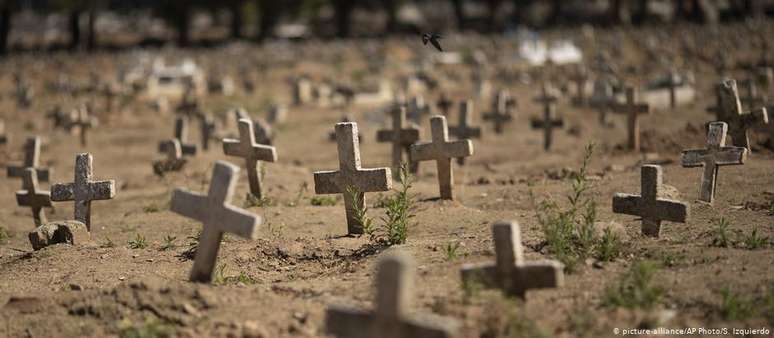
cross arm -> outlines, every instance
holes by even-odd
[[[346,184],[355,188],[360,192],[386,191],[392,189],[391,170],[388,168],[375,168],[371,169],[362,169],[357,171],[349,182],[346,182]]]
[[[454,127],[449,127],[449,133],[455,136],[460,137],[468,137],[477,138],[481,137],[481,129],[477,127],[470,127],[468,128],[460,126],[456,126]]]
[[[642,211],[641,208],[641,197],[637,195],[628,194],[620,193],[616,193],[613,197],[613,213],[620,213],[637,216],[641,216]]]
[[[470,286],[479,285],[488,288],[498,287],[498,284],[496,275],[498,270],[494,264],[464,264],[460,271],[463,284]]]
[[[419,139],[419,129],[402,129],[400,133],[400,142],[403,144],[412,144]],[[394,131],[389,129],[383,130],[385,129],[377,131],[377,142],[392,142],[394,139]]]
[[[656,207],[658,211],[658,217],[659,219],[667,221],[684,223],[689,216],[689,212],[690,210],[687,204],[678,201],[662,199],[656,200]]]
[[[18,206],[33,206],[34,203],[35,206],[52,207],[51,201],[50,192],[35,192],[27,190],[20,190],[15,193]]]
[[[74,200],[75,196],[74,189],[74,183],[69,183],[63,184],[59,183],[51,186],[51,201],[69,201]]]
[[[7,169],[7,177],[23,177],[24,172],[27,167],[21,166],[8,166]],[[47,182],[49,180],[50,172],[50,168],[34,167],[37,174],[39,181]]]
[[[326,312],[325,324],[326,332],[337,337],[344,338],[350,338],[361,337],[370,330],[372,323],[371,315],[368,313],[340,306],[331,306]]]
[[[342,193],[345,191],[339,188],[338,182],[338,178],[340,175],[340,171],[320,171],[314,173],[315,193],[318,194],[331,194]]]
[[[224,154],[228,156],[238,156],[240,157],[244,155],[241,150],[241,144],[239,140],[233,139],[224,139],[222,140]]]
[[[515,266],[512,286],[519,286],[519,291],[542,288],[555,288],[563,286],[564,283],[563,266],[560,262],[551,260],[545,260],[541,261],[529,261]]]
[[[225,211],[217,220],[220,223],[222,231],[235,234],[241,237],[251,239],[256,239],[258,232],[258,227],[262,222],[262,218],[258,216],[232,206],[226,206]]]
[[[277,162],[277,157],[276,148],[273,146],[260,145],[251,148],[251,156],[256,159],[261,161],[268,162]]]
[[[89,199],[94,200],[101,200],[112,199],[116,193],[115,184],[115,180],[108,180],[102,181],[91,182],[88,184],[89,194]]]
[[[170,210],[186,217],[199,221],[205,220],[206,214],[207,197],[199,194],[193,193],[184,189],[176,189],[173,193],[171,201]]]

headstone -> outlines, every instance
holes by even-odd
[[[297,106],[305,104],[311,101],[313,94],[312,83],[308,78],[304,77],[298,77],[293,83],[293,104]]]
[[[361,166],[357,124],[352,122],[337,123],[335,127],[339,159],[340,171],[319,171],[314,173],[315,194],[344,194],[348,230],[348,234],[360,234],[364,232],[363,225],[357,220],[355,210],[363,210],[365,206],[365,192],[387,191],[392,188],[391,172],[389,168],[362,169]]]
[[[263,198],[261,167],[260,161],[273,162],[277,161],[276,147],[259,144],[256,140],[253,128],[253,122],[249,119],[243,119],[239,121],[239,139],[223,139],[223,150],[225,155],[244,158],[246,163],[245,166],[247,171],[250,190],[251,194],[259,199]]]
[[[400,168],[404,160],[403,152],[405,152],[406,161],[409,165],[410,172],[414,174],[418,172],[418,163],[409,161],[410,150],[410,146],[420,139],[420,128],[415,124],[406,125],[406,110],[405,106],[397,106],[391,111],[392,119],[392,129],[377,130],[377,142],[387,142],[392,143],[392,168],[396,179],[400,179]]]
[[[193,267],[190,274],[190,280],[194,282],[207,283],[211,281],[221,241],[224,233],[232,233],[244,238],[255,239],[257,235],[258,227],[262,222],[261,217],[235,207],[230,203],[235,191],[238,178],[239,168],[232,164],[222,161],[216,161],[207,195],[196,194],[183,189],[177,189],[173,192],[170,210],[181,215],[203,223],[203,228],[196,251]]]
[[[494,124],[494,129],[497,134],[501,134],[504,130],[504,126],[512,121],[513,118],[510,110],[508,106],[510,102],[516,102],[511,100],[510,96],[506,90],[500,90],[493,101],[493,103],[491,111],[483,115],[484,120],[490,121]]]
[[[543,129],[544,135],[544,148],[547,152],[551,148],[553,139],[552,137],[554,128],[561,128],[565,124],[561,118],[556,117],[556,104],[558,98],[547,85],[542,85],[541,95],[535,98],[535,102],[543,104],[544,112],[542,120],[535,118],[531,119],[531,127],[534,129]]]
[[[187,161],[182,154],[182,148],[179,141],[176,139],[163,141],[160,147],[164,149],[166,153],[166,158],[162,160],[156,161],[153,164],[154,173],[162,177],[166,172],[177,171],[181,170]]]
[[[454,141],[449,141],[447,122],[445,117],[440,114],[431,118],[431,122],[432,142],[418,143],[411,146],[411,159],[418,162],[430,160],[436,161],[440,194],[440,199],[454,200],[453,187],[453,169],[451,163],[451,158],[467,157],[473,155],[474,151],[472,141],[467,139]]]
[[[719,166],[736,165],[743,165],[746,158],[747,149],[743,147],[735,147],[725,146],[726,136],[728,125],[724,122],[711,122],[709,126],[706,149],[696,149],[683,151],[681,159],[682,166],[687,168],[696,167],[704,167],[702,175],[699,193],[699,199],[708,203],[712,203],[714,199]]]
[[[749,140],[749,129],[755,126],[763,124],[768,124],[768,115],[766,107],[747,112],[743,111],[739,97],[736,81],[728,79],[726,79],[719,88],[720,94],[720,105],[717,112],[723,119],[722,121],[728,123],[728,129],[734,145],[744,147],[751,151],[751,146]]]
[[[68,123],[68,127],[71,131],[75,131],[79,134],[80,138],[80,142],[82,146],[87,146],[87,136],[88,130],[97,126],[98,122],[96,118],[89,115],[89,110],[85,105],[75,110],[71,113],[71,117]]]
[[[448,338],[457,336],[458,322],[444,318],[418,318],[418,315],[411,313],[411,303],[414,297],[414,264],[410,258],[403,254],[393,254],[384,258],[380,261],[377,274],[375,307],[374,311],[362,311],[344,307],[335,306],[329,307],[326,311],[326,333],[339,338],[358,338],[362,337],[375,338]]]
[[[80,245],[89,241],[91,236],[86,226],[81,222],[70,220],[64,221],[56,221],[42,224],[33,231],[28,234],[31,245],[36,251],[48,246],[56,244]]]
[[[486,288],[499,288],[507,295],[524,299],[528,290],[544,288],[555,288],[562,287],[564,282],[563,265],[555,260],[546,260],[526,262],[524,258],[519,223],[515,221],[498,221],[491,226],[495,249],[495,264],[463,265],[461,272],[463,284],[478,284]]]
[[[660,198],[663,189],[662,182],[662,170],[660,166],[656,165],[643,165],[641,169],[641,195],[636,195],[620,193],[616,193],[613,198],[613,212],[642,217],[642,233],[647,236],[655,237],[659,237],[661,228],[661,221],[667,221],[685,223],[689,215],[689,205],[685,203],[678,201]]]
[[[87,153],[81,153],[76,156],[76,160],[74,172],[74,182],[70,183],[58,183],[51,186],[51,200],[56,202],[65,201],[74,201],[74,219],[81,222],[86,225],[87,229],[91,231],[91,202],[95,200],[105,200],[114,198],[116,194],[115,180],[97,181],[92,180],[93,175],[92,166],[93,159],[91,154]]]
[[[633,87],[630,86],[626,88],[626,104],[614,104],[611,106],[613,111],[620,114],[626,114],[627,118],[627,129],[628,139],[627,146],[629,150],[636,152],[640,152],[640,130],[639,115],[645,114],[649,114],[650,108],[647,103],[637,103],[637,90]]]
[[[188,155],[192,156],[196,154],[197,148],[195,144],[188,143],[188,120],[182,116],[178,116],[175,121],[174,138],[180,143],[183,155]],[[159,143],[158,151],[164,153],[169,153],[165,146],[169,143],[163,142]]]
[[[34,220],[34,224],[37,226],[47,222],[43,207],[52,207],[51,203],[50,192],[41,190],[39,189],[38,182],[37,171],[32,167],[24,169],[23,183],[22,190],[16,192],[16,196],[17,204],[22,207],[29,207],[31,208]]]
[[[474,103],[471,99],[459,103],[458,126],[449,126],[449,134],[458,139],[481,139],[481,127],[473,127]],[[459,165],[464,165],[465,161],[465,157],[461,157],[456,159]]]
[[[23,148],[24,152],[24,159],[22,165],[15,166],[14,164],[7,167],[7,174],[9,178],[23,178],[25,175],[26,168],[32,168],[36,173],[37,179],[43,182],[48,182],[50,175],[50,169],[46,167],[41,167],[39,164],[41,142],[39,137],[35,136],[27,139]]]

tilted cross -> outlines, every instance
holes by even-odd
[[[382,259],[379,264],[376,280],[376,290],[375,309],[371,311],[363,311],[337,306],[331,306],[326,311],[326,330],[328,334],[340,338],[358,338],[362,337],[375,338],[448,338],[456,336],[458,325],[455,321],[444,318],[434,318],[427,320],[419,320],[416,315],[410,314],[411,304],[414,297],[414,265],[411,259],[404,254],[396,253]]]
[[[183,155],[195,155],[198,147],[194,144],[187,143],[188,137],[188,120],[184,117],[178,117],[175,121],[174,138],[180,142]],[[165,153],[168,151],[165,147],[166,142],[159,143],[158,151]]]
[[[683,202],[658,198],[662,190],[662,170],[660,166],[656,165],[643,165],[641,169],[641,195],[636,195],[620,193],[616,193],[613,198],[613,212],[637,216],[642,217],[642,233],[648,236],[659,237],[661,228],[661,221],[679,222],[684,223],[689,216],[689,205]]]
[[[410,150],[410,146],[420,139],[420,127],[413,123],[407,125],[406,120],[406,106],[397,106],[391,111],[392,119],[392,129],[382,129],[377,131],[377,142],[388,142],[392,144],[392,169],[396,179],[400,179],[400,168],[403,161],[403,153],[406,153],[406,160],[409,164],[410,173],[417,173],[418,169],[418,163],[409,161]]]
[[[640,125],[639,116],[645,114],[649,114],[650,108],[647,103],[637,103],[637,92],[635,88],[627,85],[626,92],[626,104],[612,104],[612,110],[616,113],[627,115],[627,127],[628,139],[627,146],[631,151],[640,152]]]
[[[502,90],[497,93],[492,109],[493,110],[483,115],[484,120],[492,121],[496,134],[501,134],[504,129],[504,125],[511,122],[513,118],[508,107],[510,101],[510,97],[507,91]]]
[[[71,117],[69,121],[67,127],[71,130],[77,130],[80,136],[80,142],[83,147],[87,144],[87,133],[89,129],[96,127],[98,123],[95,117],[90,116],[89,110],[85,105],[83,107],[76,109],[71,113]]]
[[[258,227],[262,222],[262,218],[230,204],[235,191],[238,178],[239,167],[224,161],[216,161],[207,195],[198,194],[179,188],[174,191],[172,196],[170,210],[181,215],[203,223],[203,228],[200,235],[193,266],[190,275],[190,281],[194,282],[207,283],[211,282],[221,241],[224,233],[232,233],[244,238],[255,239],[257,235]]]
[[[714,199],[719,166],[736,165],[743,165],[746,158],[747,149],[743,147],[735,147],[725,146],[726,136],[728,125],[724,122],[710,122],[707,138],[707,149],[701,149],[687,150],[682,152],[681,160],[682,166],[687,168],[694,167],[704,167],[701,180],[701,184],[699,192],[699,199],[708,203],[712,203]]]
[[[519,222],[514,221],[498,221],[491,226],[495,249],[495,264],[463,265],[461,272],[463,284],[470,285],[475,283],[487,288],[498,288],[508,295],[524,299],[528,290],[544,288],[557,288],[562,286],[564,281],[563,266],[560,262],[553,260],[532,261],[528,262],[524,261]]]
[[[452,158],[468,157],[474,153],[472,141],[468,139],[453,141],[449,141],[446,117],[438,115],[431,118],[431,124],[432,142],[418,143],[411,146],[411,157],[412,161],[423,161],[432,160],[436,161],[439,187],[441,199],[454,200],[453,185],[453,169],[451,163]]]
[[[734,80],[727,79],[723,81],[719,89],[720,98],[719,115],[723,117],[723,122],[728,122],[729,133],[735,146],[739,146],[744,147],[751,151],[751,146],[749,141],[748,130],[753,127],[762,124],[768,124],[768,113],[765,107],[749,112],[744,112],[739,99],[737,84]]]
[[[453,101],[448,98],[445,93],[441,95],[441,96],[437,102],[436,105],[439,109],[442,115],[447,116],[448,116],[450,110],[453,106]]]
[[[92,155],[88,153],[81,153],[76,156],[76,161],[74,171],[74,182],[65,184],[61,183],[55,184],[51,187],[51,201],[74,201],[74,219],[86,225],[87,229],[91,231],[91,201],[112,199],[116,195],[115,180],[96,181],[92,181],[93,175],[92,163],[93,161]]]
[[[473,100],[467,100],[459,104],[458,126],[449,126],[449,134],[459,139],[477,139],[481,138],[481,127],[473,127],[473,123],[474,105]],[[459,165],[464,165],[465,161],[465,157],[461,157],[456,159]]]
[[[38,182],[37,171],[33,168],[27,168],[24,170],[23,181],[23,190],[17,191],[16,194],[17,205],[25,207],[30,207],[32,211],[35,226],[37,227],[47,222],[43,208],[52,206],[51,201],[50,192],[41,190],[38,187]]]
[[[24,147],[24,159],[22,165],[18,166],[11,165],[7,167],[7,173],[8,177],[17,178],[21,178],[26,174],[24,173],[27,168],[33,168],[36,172],[37,179],[43,182],[49,182],[50,169],[46,167],[40,167],[39,162],[41,142],[39,137],[35,137],[29,137],[26,141]]]
[[[361,234],[365,231],[356,216],[356,210],[365,210],[365,192],[387,191],[392,188],[391,172],[390,168],[383,168],[365,169],[361,168],[358,131],[357,124],[353,122],[336,123],[335,129],[339,160],[340,171],[319,171],[314,173],[315,194],[344,194],[348,230],[348,234]]]
[[[544,112],[542,120],[534,118],[531,121],[531,125],[533,129],[543,129],[544,133],[544,150],[550,150],[552,143],[553,128],[561,128],[564,124],[563,119],[555,117],[556,113],[556,103],[558,99],[551,91],[548,87],[544,85],[541,91],[541,95],[535,98],[535,102],[542,103],[544,107]]]
[[[249,119],[241,119],[239,122],[239,139],[223,139],[223,150],[225,155],[232,156],[241,157],[245,159],[245,166],[247,171],[250,190],[251,194],[259,199],[263,198],[262,184],[261,165],[259,161],[274,162],[278,161],[275,147],[260,144],[256,142],[252,121]]]

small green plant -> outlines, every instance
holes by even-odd
[[[100,246],[102,248],[111,248],[115,247],[115,243],[108,237],[107,236]]]
[[[138,233],[137,233],[134,239],[132,239],[128,241],[128,245],[130,249],[143,249],[147,247],[147,242],[145,237]]]
[[[189,259],[193,259],[196,253],[201,235],[201,229],[193,235],[187,236],[188,242],[186,250],[180,254],[180,258],[181,257]]]
[[[743,298],[739,295],[731,292],[728,287],[725,287],[720,290],[721,302],[719,309],[720,315],[727,320],[744,320],[752,316],[754,311],[754,306],[753,301]]]
[[[153,203],[143,207],[143,212],[146,213],[155,213],[161,211],[161,206],[160,208],[157,204]]]
[[[482,330],[480,337],[526,338],[546,338],[553,336],[536,325],[536,321],[531,318],[527,317],[526,312],[519,311],[524,307],[516,300],[505,297],[495,296],[497,297],[487,302],[487,306],[492,311],[487,311],[482,319]]]
[[[338,199],[334,196],[313,196],[310,200],[311,205],[314,206],[334,206],[338,203]]]
[[[758,234],[758,229],[754,228],[750,234],[742,235],[740,241],[744,246],[744,248],[750,250],[754,250],[762,248],[768,245],[769,240],[768,237],[764,237]]]
[[[156,319],[148,317],[144,322],[137,324],[132,323],[129,319],[123,319],[119,324],[119,338],[170,338],[175,336],[175,332],[173,326],[170,325]]]
[[[371,224],[363,229],[367,229],[366,233],[370,235],[372,241],[385,245],[391,245],[404,244],[407,239],[409,226],[414,217],[415,201],[415,196],[410,193],[413,183],[413,178],[408,169],[408,165],[404,162],[400,167],[399,171],[401,186],[392,196],[384,198],[385,210],[385,216],[381,218],[382,224],[376,227]]]
[[[226,268],[226,264],[224,263],[219,265],[215,268],[215,270],[212,279],[212,284],[215,285],[224,285],[227,280],[225,273]]]
[[[165,251],[173,249],[176,247],[176,237],[167,235],[169,236],[165,236],[160,247],[160,251]]]
[[[711,231],[712,240],[711,245],[717,247],[721,247],[725,248],[733,246],[733,242],[730,237],[730,222],[723,217],[715,220],[713,227]]]
[[[256,283],[256,280],[251,277],[243,272],[239,272],[241,273],[235,278],[236,283],[241,283],[247,285],[252,285]]]
[[[247,193],[243,204],[243,208],[264,207],[275,206],[276,204],[274,200],[268,197],[259,198],[254,195],[250,193]]]
[[[603,230],[603,234],[597,245],[596,250],[596,258],[601,261],[611,261],[615,259],[620,256],[623,249],[622,247],[623,245],[618,235],[612,231],[612,229],[608,227]]]
[[[352,187],[347,187],[346,192],[351,198],[353,202],[353,216],[355,220],[363,229],[364,233],[369,234],[373,233],[374,230],[373,219],[367,215],[368,207],[364,204],[358,203],[364,198],[362,193],[359,192],[356,188]]]
[[[602,305],[614,308],[621,307],[629,309],[650,309],[661,302],[664,293],[664,289],[654,284],[654,278],[659,269],[657,264],[652,261],[640,261],[633,264],[630,268],[621,278],[616,285],[607,288],[603,296]]]
[[[4,229],[6,228],[0,227],[0,244],[4,244],[8,241],[9,237],[9,233]]]
[[[288,203],[287,206],[292,207],[298,206],[300,203],[302,199],[304,194],[308,191],[308,186],[307,182],[302,182],[300,185],[295,197],[294,196],[293,200]]]
[[[272,236],[274,238],[282,238],[283,236],[284,228],[284,224],[276,224],[273,222],[267,222],[267,228],[269,232]]]
[[[458,251],[460,247],[460,243],[458,242],[450,242],[446,244],[445,249],[445,253],[446,259],[447,261],[451,261],[455,260],[459,257],[458,252]]]

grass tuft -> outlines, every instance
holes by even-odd
[[[712,238],[711,246],[724,248],[733,246],[733,242],[730,236],[730,222],[723,217],[715,220],[713,226],[711,230],[711,234]]]
[[[123,319],[119,324],[119,338],[170,338],[175,336],[175,331],[173,326],[153,318],[148,317],[144,322],[136,324],[132,323],[129,319]]]
[[[369,235],[371,240],[376,243],[388,246],[402,244],[406,242],[408,234],[408,228],[412,220],[415,216],[415,196],[409,192],[413,185],[413,178],[408,169],[408,165],[404,163],[400,168],[401,185],[400,189],[396,190],[392,196],[385,197],[380,200],[380,204],[386,209],[385,214],[381,219],[382,223],[376,226],[371,219],[366,216],[367,207],[361,208],[364,210],[355,210],[356,216],[363,227],[365,233]],[[357,192],[352,191],[352,196],[357,198]]]
[[[615,286],[608,287],[605,291],[602,302],[603,306],[614,308],[622,307],[629,309],[651,309],[656,305],[660,303],[665,292],[663,288],[654,284],[654,278],[659,271],[659,267],[654,261],[639,261],[632,265],[628,271],[623,274],[621,278]]]
[[[130,249],[143,249],[147,247],[147,241],[145,237],[138,233],[137,233],[134,239],[132,239],[128,241],[128,245]]]
[[[460,247],[461,246],[459,242],[450,242],[446,244],[445,249],[445,256],[447,261],[452,261],[456,260],[459,256],[458,251]]]
[[[164,238],[160,247],[160,251],[167,251],[173,249],[177,246],[175,242],[176,241],[176,237],[168,235]]]
[[[272,199],[268,197],[259,198],[254,195],[250,193],[246,193],[245,200],[243,204],[243,208],[262,207],[266,207],[275,206],[276,202]]]
[[[754,312],[754,305],[752,300],[744,298],[741,295],[731,292],[728,287],[725,287],[720,290],[721,302],[719,309],[720,315],[727,320],[745,320],[751,317]]]
[[[334,196],[313,196],[310,200],[310,204],[313,206],[334,206],[338,203],[338,199]]]
[[[8,239],[10,238],[9,234],[5,228],[1,227],[0,228],[0,244],[4,244],[7,243]]]

